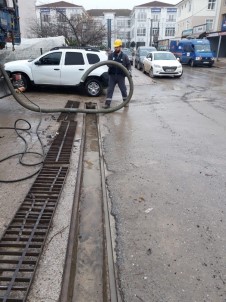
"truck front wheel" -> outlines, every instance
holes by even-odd
[[[85,91],[87,95],[92,97],[96,97],[102,94],[103,90],[102,84],[101,83],[98,79],[94,78],[91,78],[87,80],[85,84]]]
[[[24,74],[21,74],[21,86],[22,84],[24,88],[24,92],[25,91],[29,90],[30,86],[31,85],[30,80],[28,76]],[[19,73],[14,73],[16,74],[21,73],[17,72]],[[14,74],[13,72],[12,76]]]
[[[195,66],[194,60],[191,60],[190,62],[190,66],[192,67],[196,67]]]

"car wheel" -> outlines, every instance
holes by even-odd
[[[196,67],[195,66],[194,60],[191,60],[190,62],[190,66],[192,67]]]
[[[182,76],[183,72],[179,75],[175,76],[176,78],[180,78]]]
[[[29,90],[30,86],[31,85],[30,80],[28,76],[24,74],[21,74],[21,80],[24,88],[24,92],[28,90]]]
[[[144,74],[146,73],[144,65],[143,66],[142,70]]]
[[[153,78],[155,77],[153,73],[153,68],[151,68],[149,72],[150,77]]]
[[[103,88],[101,82],[97,79],[95,78],[91,78],[87,80],[85,84],[85,90],[87,95],[92,97],[96,97],[102,94],[103,90]]]

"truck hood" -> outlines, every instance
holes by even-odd
[[[196,52],[196,56],[205,57],[209,57],[207,58],[211,57],[209,58],[213,57],[213,53],[211,52]]]
[[[27,60],[22,60],[12,61],[4,64],[5,69],[12,67],[15,69],[16,66],[20,66],[21,67],[23,65],[30,65],[31,61],[31,59]]]

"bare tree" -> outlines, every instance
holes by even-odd
[[[63,35],[69,45],[84,46],[90,45],[95,46],[100,46],[106,38],[106,29],[104,25],[88,15],[73,15],[69,18],[64,12],[56,11],[56,18],[53,19],[52,22],[43,22],[41,19],[41,22],[36,21],[31,24],[30,31],[32,34],[38,37],[47,37]]]

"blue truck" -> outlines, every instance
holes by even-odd
[[[184,39],[180,40],[171,40],[170,43],[170,51],[179,59],[182,64],[188,64],[193,67],[196,66],[207,66],[211,67],[214,63],[214,58],[213,53],[211,50],[210,44],[209,40],[205,39]]]
[[[18,4],[18,0],[13,0],[9,1],[5,0],[0,0],[0,49],[6,48],[5,47],[6,43],[12,43],[14,47],[15,44],[20,44],[21,39],[20,34],[19,17]]]

